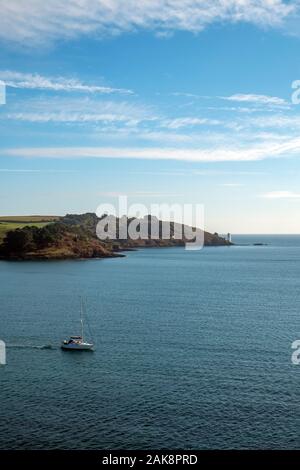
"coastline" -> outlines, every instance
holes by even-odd
[[[81,261],[92,260],[98,260],[120,258],[126,258],[127,255],[122,252],[137,252],[143,249],[153,249],[184,248],[184,245],[180,244],[171,244],[169,245],[148,245],[140,246],[133,248],[125,248],[115,252],[112,252],[109,254],[101,256],[88,256],[66,255],[53,255],[53,256],[37,254],[16,255],[6,256],[0,256],[0,261],[22,262],[31,261],[61,261],[76,260]],[[229,244],[207,244],[202,247],[206,248],[216,248],[225,247],[240,246],[233,243]]]
[[[159,238],[151,238],[151,232],[148,224],[147,238],[119,238],[119,224],[114,238],[101,240],[96,236],[99,219],[95,213],[88,213],[84,214],[69,214],[42,227],[31,225],[7,231],[0,248],[0,260],[10,261],[57,260],[80,259],[101,259],[127,256],[122,252],[135,251],[141,248],[159,248],[179,246],[184,246],[188,241],[184,235],[184,226],[181,225],[182,238],[175,238],[176,234],[174,221],[169,223],[169,238],[163,238],[163,226],[168,222],[159,221]],[[189,227],[196,232],[199,230],[205,246],[232,246],[231,241],[216,234]],[[133,219],[127,219],[127,224],[131,223]],[[38,217],[42,219],[43,215]],[[135,220],[140,223],[139,219]]]

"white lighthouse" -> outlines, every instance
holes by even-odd
[[[231,233],[227,233],[227,241],[231,243]]]

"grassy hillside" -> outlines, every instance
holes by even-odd
[[[36,215],[32,216],[0,216],[0,244],[8,231],[17,229],[18,228],[22,228],[26,226],[34,226],[40,228],[46,226],[46,225],[59,219],[59,217],[55,216],[38,216]]]
[[[36,215],[29,215],[25,216],[0,216],[0,222],[22,223],[26,223],[45,222],[49,222],[59,220],[60,216]]]

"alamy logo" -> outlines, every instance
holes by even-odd
[[[202,204],[152,204],[148,207],[143,204],[133,204],[128,206],[127,196],[120,196],[117,205],[107,204],[101,204],[97,209],[96,213],[100,220],[97,225],[96,230],[97,237],[101,240],[122,240],[126,239],[135,240],[174,240],[183,242],[187,250],[198,250],[202,248],[204,244],[204,208]]]
[[[295,350],[294,351],[292,354],[291,359],[293,364],[295,365],[299,365],[300,363],[300,340],[295,340],[292,344],[291,348]]]
[[[5,365],[6,363],[6,345],[4,341],[0,340],[0,365]]]

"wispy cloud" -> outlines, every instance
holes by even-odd
[[[173,96],[179,97],[194,98],[201,98],[201,96],[196,94],[185,92],[171,92],[170,95]]]
[[[266,142],[259,145],[254,145],[246,147],[194,148],[168,148],[142,147],[138,148],[96,147],[80,147],[16,148],[5,149],[1,150],[1,155],[22,157],[29,158],[65,158],[69,159],[84,158],[140,159],[153,160],[176,160],[198,162],[253,161],[257,161],[269,158],[277,158],[291,156],[300,151],[300,138],[296,138],[281,142]]]
[[[241,183],[240,183],[221,183],[220,186],[227,187],[241,187],[245,185]]]
[[[29,99],[23,102],[21,111],[18,103],[5,107],[4,113],[0,115],[2,119],[6,119],[31,122],[36,123],[101,123],[119,123],[125,126],[134,126],[145,120],[154,120],[156,119],[150,107],[126,101],[118,101],[95,99],[89,97],[81,98],[77,98],[66,97],[62,98]]]
[[[221,97],[223,98],[222,99],[236,102],[249,103],[271,105],[280,105],[280,106],[288,104],[283,98],[276,97],[272,96],[257,94],[233,94],[235,95]]]
[[[280,113],[282,114],[273,114],[270,116],[261,116],[253,117],[246,122],[245,121],[245,125],[249,125],[261,128],[287,128],[290,130],[299,130],[300,126],[300,116],[295,114],[294,115],[290,114],[291,115]]]
[[[62,39],[71,39],[84,35],[109,36],[142,29],[151,30],[164,36],[175,30],[198,32],[215,22],[246,22],[265,27],[275,27],[282,26],[287,18],[297,11],[298,4],[296,0],[291,1],[279,0],[209,0],[146,0],[126,0],[69,0],[63,3],[59,0],[52,0],[48,2],[41,0],[1,0],[1,20],[0,39],[24,45],[47,43]]]
[[[163,121],[161,126],[171,129],[178,129],[184,127],[202,125],[220,125],[220,121],[213,119],[204,118],[190,117],[184,117],[182,118],[177,118]]]
[[[270,199],[299,199],[300,197],[300,193],[293,192],[293,191],[284,190],[282,191],[273,191],[262,195],[263,198]]]
[[[78,170],[67,169],[69,170],[57,169],[14,169],[4,168],[0,168],[0,173],[72,173],[77,171]]]
[[[127,89],[107,87],[105,86],[93,85],[85,84],[78,80],[73,78],[57,77],[46,77],[38,74],[24,73],[6,70],[4,71],[0,71],[0,80],[4,81],[6,86],[14,88],[27,89],[35,90],[36,89],[41,90],[60,91],[73,92],[96,93],[109,94],[114,93],[129,94],[133,94],[133,91]]]
[[[174,197],[181,196],[181,194],[177,193],[165,193],[161,192],[145,191],[133,191],[135,192],[129,191],[120,192],[118,191],[112,191],[106,192],[99,192],[99,195],[109,197],[116,197],[116,198],[121,196],[134,197]]]

